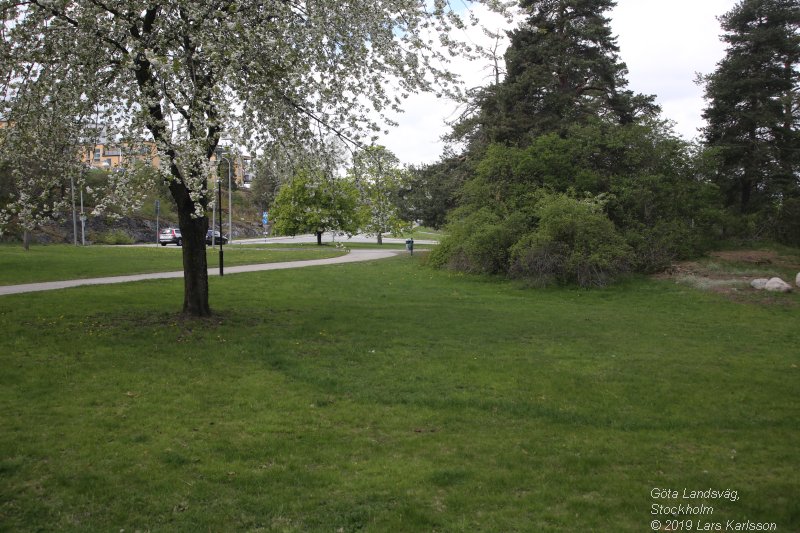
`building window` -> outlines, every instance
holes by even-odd
[[[94,161],[100,161],[101,157],[101,149],[95,149],[94,152]]]

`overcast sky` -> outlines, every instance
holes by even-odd
[[[676,122],[676,131],[687,139],[697,137],[697,129],[703,126],[701,115],[704,105],[702,88],[693,83],[697,72],[708,74],[714,70],[718,61],[723,57],[725,48],[719,38],[721,33],[717,17],[727,12],[736,4],[737,0],[617,0],[617,6],[610,14],[612,30],[617,37],[622,61],[627,64],[629,88],[635,92],[656,95],[657,101],[662,107],[662,116]],[[415,95],[407,100],[405,113],[395,118],[401,124],[380,140],[406,164],[436,162],[439,158],[444,147],[439,138],[450,129],[445,124],[445,120],[452,119],[456,110],[455,103],[437,99],[432,95]],[[463,75],[468,86],[487,83],[490,72],[487,64],[471,64],[461,61],[452,66]],[[482,11],[480,17],[489,29],[507,28],[500,18]],[[476,40],[480,39],[478,32],[470,36]]]

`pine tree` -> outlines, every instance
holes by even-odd
[[[800,195],[798,176],[800,161],[799,109],[800,105],[798,64],[800,60],[800,7],[796,0],[744,0],[720,18],[724,34],[722,38],[728,45],[726,55],[713,73],[703,78],[708,106],[703,115],[708,122],[704,132],[707,145],[715,148],[718,155],[718,180],[728,205],[743,213],[765,210],[780,204],[784,198]]]
[[[652,97],[637,95],[625,89],[627,68],[618,58],[618,48],[605,13],[615,5],[614,0],[523,0],[520,5],[528,14],[526,21],[521,27],[510,33],[511,43],[506,53],[506,78],[496,90],[496,95],[484,104],[483,124],[489,131],[488,138],[493,141],[523,144],[532,137],[553,132],[562,134],[572,125],[600,116],[621,124],[632,123],[640,113],[657,113]]]

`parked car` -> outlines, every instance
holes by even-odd
[[[159,242],[162,246],[166,246],[168,244],[175,244],[178,246],[182,246],[182,240],[181,233],[180,229],[176,228],[166,228],[160,232],[159,237]]]
[[[226,236],[220,234],[220,232],[216,230],[212,230],[208,229],[206,236],[206,245],[212,245],[212,234],[214,239],[214,244],[227,244],[228,240]]]

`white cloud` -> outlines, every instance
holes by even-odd
[[[703,88],[694,83],[696,73],[710,74],[724,54],[724,45],[719,38],[721,31],[717,18],[731,9],[738,1],[733,0],[619,0],[617,7],[609,13],[612,30],[618,38],[621,59],[629,68],[629,88],[635,92],[656,95],[665,117],[676,122],[676,131],[688,139],[694,138],[702,124]],[[439,138],[450,130],[444,121],[452,119],[458,104],[427,94],[412,95],[405,103],[405,113],[394,117],[400,124],[380,140],[405,163],[428,163],[436,161],[442,153],[444,145]],[[467,86],[489,83],[491,75],[488,60],[476,63],[458,60],[452,66],[464,79]],[[500,17],[477,6],[478,19],[489,29],[510,29]],[[489,40],[477,28],[469,34],[474,41],[489,44]]]
[[[617,35],[621,58],[628,66],[629,88],[635,92],[655,95],[663,110],[663,116],[676,122],[676,131],[688,139],[696,137],[698,128],[703,126],[701,115],[704,105],[703,88],[693,83],[697,73],[707,74],[712,72],[724,55],[725,46],[720,40],[721,30],[717,18],[728,11],[736,4],[736,0],[640,0],[618,0],[618,6],[610,13],[612,31]]]
[[[437,98],[434,94],[423,93],[410,96],[403,104],[405,112],[391,117],[400,124],[395,128],[390,128],[389,133],[378,141],[394,152],[403,163],[431,163],[437,161],[443,152],[444,144],[440,138],[451,130],[446,121],[454,119],[459,111],[459,103],[446,98]],[[470,61],[458,56],[449,66],[450,70],[460,75],[465,87],[472,88],[487,84],[493,77],[491,65],[488,59]],[[483,26],[490,31],[501,33],[509,27],[503,17],[480,5],[472,8]],[[472,27],[458,37],[464,42],[486,46],[491,46],[494,40],[486,36],[480,28]],[[505,46],[497,52],[502,56]]]

